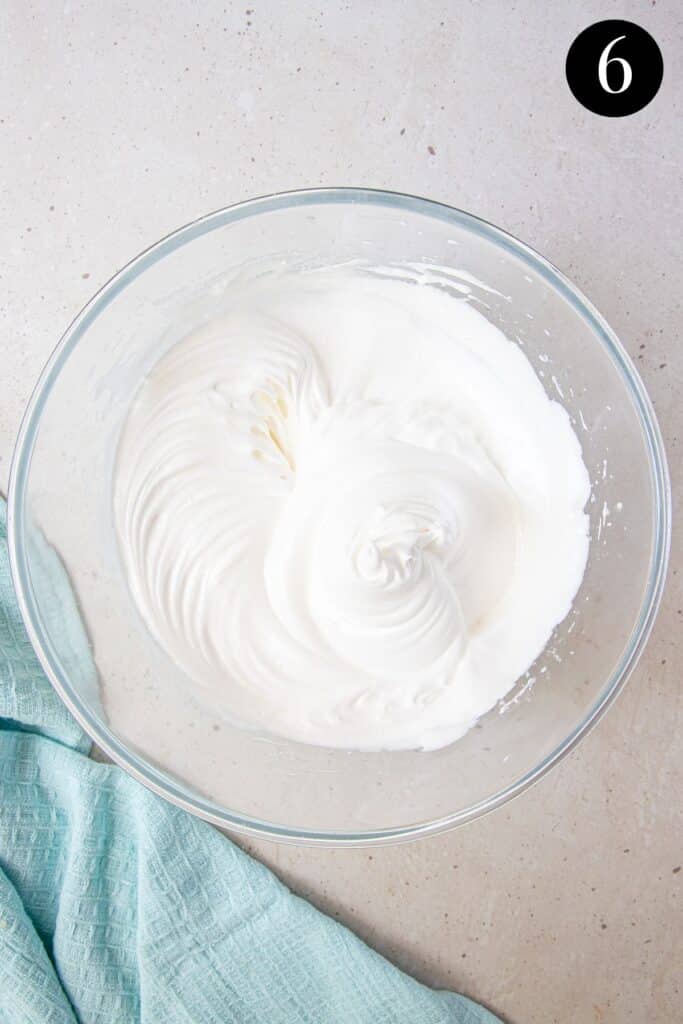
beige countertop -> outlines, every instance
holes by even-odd
[[[560,5],[541,2],[352,2],[141,3],[41,5],[10,0],[0,13],[5,48],[0,95],[0,167],[3,243],[0,253],[0,489],[6,489],[11,451],[23,408],[42,365],[72,316],[100,284],[142,247],[206,211],[258,194],[313,185],[360,184],[417,193],[457,205],[496,223],[533,245],[573,278],[607,317],[638,364],[660,417],[672,471],[675,506],[681,499],[680,433],[683,428],[681,316],[681,8],[672,1]],[[681,1016],[675,967],[681,965],[683,941],[679,895],[683,884],[681,634],[683,611],[681,539],[675,530],[669,584],[651,642],[626,691],[599,727],[539,785],[503,809],[454,833],[388,849],[335,851],[245,843],[297,891],[350,925],[375,947],[426,982],[459,990],[484,1001],[512,1024],[669,1023]],[[580,107],[565,87],[563,58],[578,30],[606,16],[631,18],[652,32],[664,53],[665,83],[649,107],[625,119],[598,118]]]

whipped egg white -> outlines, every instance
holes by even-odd
[[[273,274],[236,285],[226,314],[183,338],[155,364],[130,409],[119,444],[114,481],[114,510],[120,550],[133,599],[152,634],[218,713],[246,726],[307,743],[354,749],[434,749],[457,739],[523,676],[571,607],[587,560],[589,479],[568,413],[547,395],[522,351],[472,305],[441,288],[349,267]]]

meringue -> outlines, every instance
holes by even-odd
[[[580,446],[565,408],[549,398],[523,351],[469,302],[429,283],[354,267],[267,274],[235,286],[225,315],[193,331],[164,354],[143,383],[129,411],[119,443],[114,480],[114,512],[120,552],[133,599],[152,635],[218,713],[249,728],[311,744],[365,750],[434,749],[460,738],[529,668],[569,609],[583,577],[589,544],[585,505],[591,489]]]

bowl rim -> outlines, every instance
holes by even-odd
[[[116,763],[138,781],[172,803],[216,825],[252,837],[298,844],[328,846],[371,846],[406,841],[452,829],[494,810],[529,788],[565,757],[602,717],[624,687],[648,640],[662,598],[671,543],[671,486],[663,441],[653,406],[637,370],[614,331],[585,295],[551,262],[511,234],[481,218],[441,202],[400,192],[347,186],[291,190],[253,198],[213,211],[176,229],[134,257],[93,295],[67,328],[41,372],[24,413],[11,462],[7,509],[10,568],[21,615],[35,652],[54,689],[86,733]],[[31,584],[26,552],[24,509],[29,467],[43,407],[63,364],[91,324],[129,283],[170,253],[205,234],[240,220],[285,208],[363,203],[425,215],[469,230],[521,258],[565,299],[589,326],[620,373],[637,410],[648,453],[654,497],[654,523],[649,575],[638,618],[626,647],[595,702],[577,726],[535,766],[500,791],[458,811],[433,820],[375,830],[335,831],[286,826],[233,812],[197,794],[189,794],[174,779],[132,751],[92,714],[86,702],[73,690],[43,626]]]

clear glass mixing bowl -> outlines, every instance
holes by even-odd
[[[660,599],[669,547],[670,495],[664,450],[652,407],[634,367],[611,329],[578,290],[543,258],[502,231],[461,211],[414,197],[368,190],[335,189],[279,194],[218,211],[175,232],[132,261],[93,298],[68,329],[41,376],[23,421],[12,467],[9,502],[10,548],[14,579],[25,623],[45,671],[72,713],[103,750],[140,781],[172,801],[223,827],[285,840],[341,844],[384,842],[432,833],[475,818],[522,791],[567,753],[615,698],[644,647]],[[593,484],[590,561],[573,610],[525,678],[459,742],[435,752],[361,753],[317,748],[256,735],[213,718],[148,634],[133,605],[119,564],[112,519],[112,466],[119,431],[135,388],[160,354],[192,328],[223,311],[228,279],[238,268],[338,263],[349,259],[380,265],[407,263],[452,268],[453,296],[473,303],[525,351],[552,398],[560,398],[572,417]],[[97,667],[74,658],[70,634],[54,610],[34,529],[38,528],[58,553],[72,581]]]

